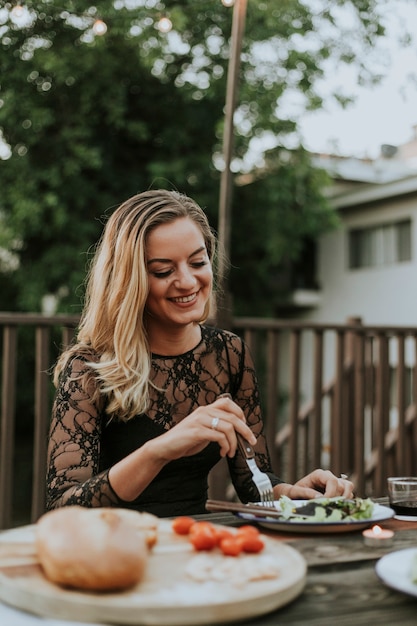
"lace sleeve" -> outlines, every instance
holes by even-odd
[[[272,471],[271,462],[263,427],[262,413],[258,382],[252,357],[246,344],[238,337],[231,336],[228,350],[232,377],[235,382],[232,392],[233,399],[242,409],[246,417],[247,422],[257,438],[257,443],[255,447],[256,460],[258,467],[269,475],[273,486],[282,482]],[[230,473],[233,485],[240,500],[244,502],[257,501],[260,497],[253,483],[251,473],[248,469],[246,461],[238,452],[233,459],[228,459]]]
[[[91,399],[95,383],[84,360],[76,357],[70,361],[61,376],[54,400],[49,436],[47,466],[47,490],[46,505],[49,510],[60,506],[77,504],[85,507],[114,506],[121,502],[111,487],[108,477],[108,470],[100,472],[99,461],[101,429],[102,420],[99,409]],[[87,379],[89,384],[83,384]]]

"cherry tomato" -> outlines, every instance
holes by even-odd
[[[249,525],[244,525],[240,527],[239,527],[237,531],[238,534],[249,534],[252,536],[257,536],[261,533],[257,527]]]
[[[260,536],[254,534],[248,533],[246,535],[242,534],[236,539],[240,542],[242,550],[247,553],[258,553],[262,551],[264,547],[264,542]]]
[[[220,544],[220,548],[224,555],[228,556],[232,556],[236,557],[241,553],[242,549],[242,544],[240,539],[236,535],[231,537],[226,537],[221,540]]]
[[[216,529],[214,525],[210,522],[206,521],[197,521],[197,523],[194,519],[194,523],[191,526],[189,530],[189,534],[191,534],[203,531],[203,530],[209,532],[215,533]]]
[[[190,528],[196,522],[193,518],[186,516],[179,516],[172,521],[172,528],[174,532],[181,535],[185,535],[189,534]]]
[[[230,538],[235,537],[235,533],[234,533],[226,528],[220,528],[216,530],[217,544],[220,546],[222,540],[226,538]]]
[[[214,534],[210,534],[207,530],[202,530],[197,532],[196,532],[190,536],[190,541],[196,550],[201,551],[209,551],[213,549],[217,545],[216,538]]]
[[[217,544],[216,528],[212,524],[204,522],[195,522],[190,529],[189,535],[190,541],[196,550],[212,550]]]

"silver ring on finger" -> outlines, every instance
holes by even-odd
[[[211,423],[211,428],[215,430],[216,430],[219,423],[219,418],[217,417],[213,417]]]
[[[341,479],[346,480],[348,479],[348,475],[344,473],[341,473],[340,476]]]

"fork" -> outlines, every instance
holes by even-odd
[[[265,506],[274,507],[274,497],[272,484],[268,475],[260,470],[256,463],[254,450],[249,443],[240,433],[236,432],[238,446],[252,474],[253,481],[259,493],[261,502]]]
[[[236,432],[238,446],[252,474],[253,481],[260,495],[261,502],[266,506],[274,507],[274,497],[272,484],[267,474],[261,471],[258,467],[255,460],[255,453],[253,448],[245,438],[240,433]],[[219,396],[219,398],[226,398],[233,399],[230,393],[224,393]]]

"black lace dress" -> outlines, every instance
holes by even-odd
[[[218,443],[211,443],[200,453],[170,462],[165,466],[138,498],[131,502],[122,501],[112,489],[108,477],[109,468],[149,440],[162,434],[175,425],[199,406],[212,403],[220,394],[229,392],[245,413],[247,421],[257,438],[255,449],[259,467],[270,475],[273,485],[281,482],[271,471],[269,456],[264,436],[257,381],[251,356],[243,341],[232,333],[203,325],[201,342],[192,350],[184,354],[166,357],[154,354],[152,358],[152,379],[159,391],[152,387],[150,407],[147,414],[138,415],[126,422],[110,420],[103,407],[92,403],[90,393],[83,388],[79,376],[87,368],[85,357],[74,357],[62,373],[54,402],[49,441],[47,484],[47,508],[76,504],[88,507],[101,506],[118,506],[151,512],[160,517],[204,513],[207,496],[209,471],[220,459]],[[228,460],[230,475],[238,497],[243,501],[257,501],[259,497],[244,459],[238,451],[234,458]]]

